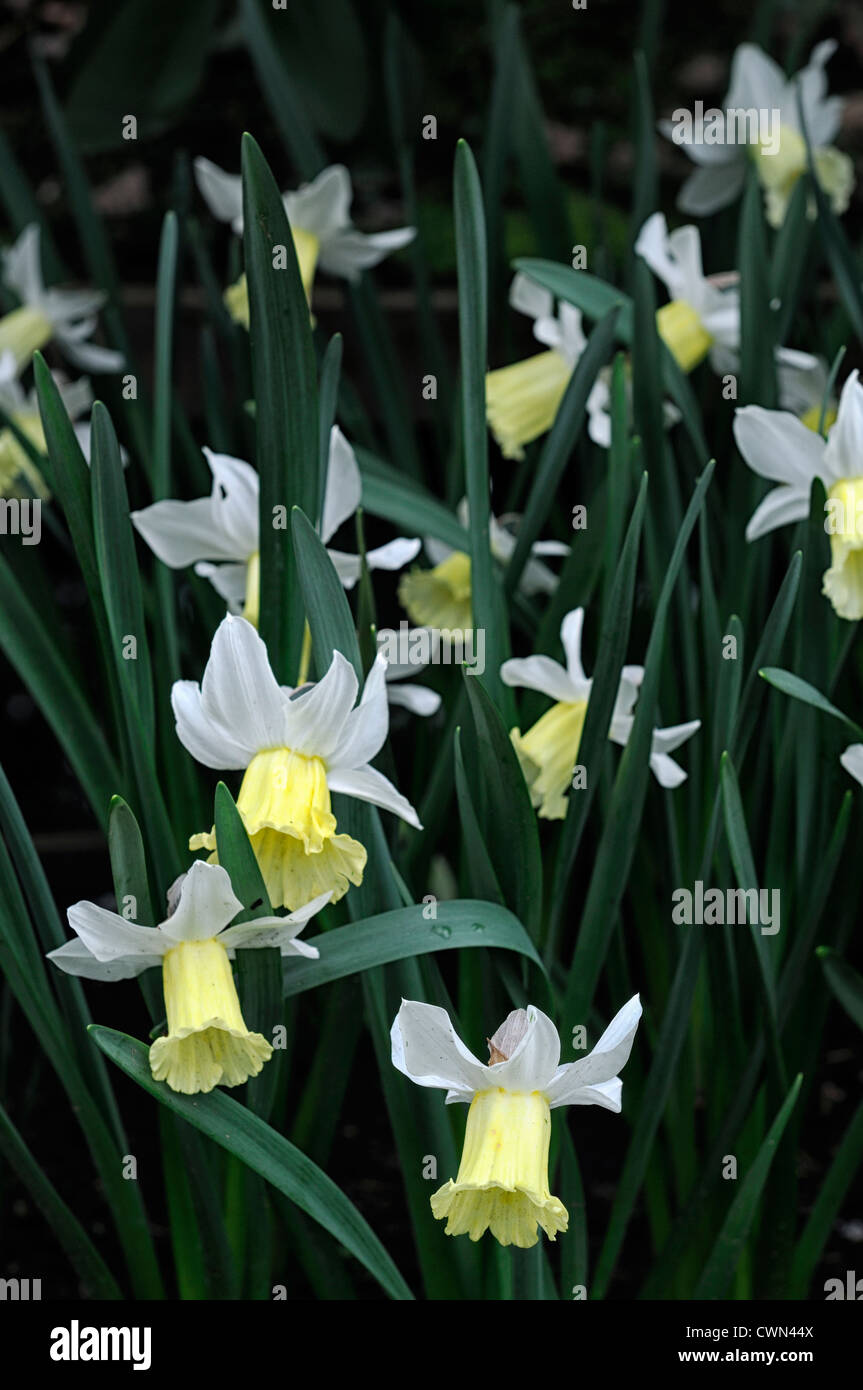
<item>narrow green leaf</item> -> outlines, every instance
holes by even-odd
[[[695,1300],[717,1300],[727,1297],[727,1289],[739,1260],[756,1213],[775,1153],[798,1096],[803,1079],[801,1073],[795,1079],[728,1211],[719,1234],[692,1295]]]
[[[818,948],[816,953],[820,959],[826,979],[834,995],[857,1026],[863,1029],[863,977],[835,951],[829,947],[823,946]]]
[[[397,1300],[411,1300],[413,1295],[384,1247],[344,1193],[310,1160],[274,1130],[221,1090],[188,1098],[151,1077],[147,1046],[114,1030],[93,1024],[89,1031],[97,1045],[143,1089],[217,1143],[285,1195],[339,1241],[367,1269],[390,1297]]]
[[[260,629],[276,675],[283,684],[295,684],[303,640],[303,620],[299,581],[287,520],[293,506],[300,506],[310,518],[316,515],[320,495],[317,382],[308,306],[301,279],[294,244],[279,188],[255,140],[245,134],[242,149],[243,179],[244,252],[249,298],[251,355],[256,407],[256,448],[260,487]]]
[[[839,710],[824,695],[808,682],[788,671],[775,667],[768,667],[760,670],[758,674],[769,684],[783,693],[839,720],[849,728],[857,738],[863,739],[863,728]]]

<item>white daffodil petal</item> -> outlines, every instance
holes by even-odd
[[[396,537],[392,540],[367,552],[366,560],[369,571],[379,569],[394,571],[401,569],[417,556],[422,546],[419,538]]]
[[[744,186],[747,165],[745,158],[737,157],[732,160],[703,166],[693,171],[681,188],[677,200],[677,208],[687,216],[706,217],[736,201]],[[685,147],[688,153],[693,155],[694,149],[723,148],[718,146]]]
[[[386,686],[387,663],[382,655],[378,654],[367,676],[359,705],[347,715],[338,739],[330,754],[330,761],[333,768],[355,768],[369,763],[381,749],[388,733],[389,722]]]
[[[69,924],[90,952],[100,961],[110,961],[121,957],[150,955],[156,961],[167,948],[165,940],[160,931],[155,928],[142,926],[129,921],[113,912],[87,901],[81,901],[68,908],[67,917]]]
[[[150,954],[118,956],[106,961],[99,960],[91,953],[80,939],[75,938],[47,954],[47,958],[69,975],[98,981],[109,982],[134,978],[160,962],[160,957]]]
[[[769,492],[758,506],[747,524],[745,535],[747,541],[754,541],[778,527],[806,519],[809,515],[810,503],[809,493],[796,485],[788,485],[774,488]]]
[[[508,297],[510,307],[534,320],[553,316],[554,300],[551,292],[539,285],[523,272],[517,272],[511,283]]]
[[[353,194],[349,172],[344,165],[338,164],[326,168],[312,180],[296,190],[285,194],[283,200],[290,224],[314,236],[323,244],[349,225],[350,206]]]
[[[788,412],[768,410],[758,406],[746,406],[735,410],[733,430],[735,440],[742,456],[753,471],[770,480],[804,488],[808,494],[812,480],[823,475],[825,443],[814,431],[809,429],[795,416]]]
[[[343,793],[390,811],[417,829],[422,829],[416,810],[382,773],[370,766],[350,768],[333,768],[328,770],[327,779],[331,791]]]
[[[329,240],[321,243],[320,264],[322,269],[351,281],[357,279],[361,271],[373,267],[388,255],[410,243],[416,235],[416,228],[406,227],[373,234],[365,234],[354,228],[339,231]]]
[[[403,1074],[420,1086],[449,1090],[465,1098],[488,1085],[488,1069],[467,1048],[455,1032],[448,1014],[444,1009],[417,1001],[403,1000],[391,1030],[392,1063]]]
[[[243,905],[233,891],[231,880],[226,870],[219,865],[196,860],[192,865],[182,881],[179,901],[173,913],[161,926],[161,932],[173,942],[207,940],[217,935],[242,910]]]
[[[846,748],[840,756],[840,765],[863,786],[863,744],[855,744]]]
[[[230,175],[207,158],[199,157],[194,160],[194,172],[197,185],[213,216],[219,221],[231,224],[239,235],[242,230],[243,201],[242,196],[242,178],[238,175]]]
[[[325,491],[320,532],[321,539],[325,544],[335,533],[341,525],[354,515],[360,505],[362,493],[361,475],[353,449],[337,425],[331,428]]]
[[[580,607],[566,614],[561,624],[560,635],[566,658],[567,670],[572,681],[580,686],[588,683],[582,664],[581,655],[581,644],[584,616],[584,609]]]
[[[283,735],[274,746],[281,743],[299,753],[308,753],[328,761],[340,743],[357,695],[358,683],[353,666],[340,652],[334,652],[330,666],[322,679],[306,690],[286,701],[284,708]]]
[[[227,603],[232,613],[240,614],[246,596],[248,569],[246,563],[234,563],[212,564],[205,562],[199,562],[194,566],[196,574],[208,580],[216,591]]]
[[[587,1057],[561,1067],[544,1090],[552,1107],[571,1103],[571,1096],[586,1086],[612,1081],[625,1064],[630,1054],[634,1037],[642,1012],[639,995],[634,995],[623,1007],[611,1022]]]
[[[266,647],[256,630],[242,618],[229,615],[221,623],[214,636],[210,653],[201,684],[203,712],[232,734],[234,742],[254,751],[281,746],[284,742],[284,698],[269,663]]]
[[[840,397],[837,416],[826,445],[818,440],[824,450],[824,471],[822,475],[829,484],[842,478],[858,476],[863,470],[863,388],[856,368],[845,382]],[[806,433],[814,436],[814,432],[802,426]]]
[[[550,1018],[531,1004],[527,1009],[528,1024],[526,1032],[508,1059],[488,1068],[494,1083],[510,1091],[543,1091],[557,1072],[560,1060],[560,1039],[556,1028]]]
[[[402,707],[419,716],[430,717],[438,711],[442,702],[438,693],[420,685],[407,682],[403,684],[387,684],[387,700],[389,705]]]
[[[614,1077],[610,1081],[582,1087],[569,1096],[565,1103],[569,1105],[598,1105],[618,1114],[621,1110],[622,1080],[618,1077]]]
[[[259,506],[260,484],[258,474],[247,462],[229,455],[217,453],[205,447],[203,451],[213,476],[212,501],[215,520],[223,536],[228,559],[246,560],[259,549]],[[222,558],[208,554],[200,558]]]
[[[217,524],[217,519],[211,498],[202,498],[189,501],[163,500],[130,514],[133,525],[159,560],[173,569],[183,568],[202,560],[246,561],[248,555],[238,555],[235,548],[227,541]]]
[[[513,687],[521,687],[538,691],[559,702],[569,703],[583,698],[583,694],[563,666],[544,654],[526,658],[510,658],[500,667],[500,675],[504,684]]]
[[[239,742],[231,731],[204,710],[200,687],[196,681],[178,681],[172,686],[171,699],[177,735],[184,747],[202,765],[216,770],[245,769],[257,750],[252,744]]]

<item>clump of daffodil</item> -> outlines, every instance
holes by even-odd
[[[27,393],[20,384],[14,353],[6,352],[0,358],[0,405],[18,429],[40,454],[46,455],[47,448],[35,390]],[[42,474],[12,430],[0,428],[0,495],[10,495],[22,487],[42,499],[50,496]],[[93,398],[89,382],[85,377],[71,384],[55,373],[58,390],[70,420],[75,421],[90,408]],[[74,425],[75,432],[85,457],[89,457],[90,427],[85,423]]]
[[[838,46],[830,39],[815,46],[807,66],[789,79],[775,61],[754,44],[740,44],[733,57],[729,91],[722,105],[722,129],[714,131],[705,122],[688,134],[668,120],[659,126],[699,167],[685,183],[678,198],[678,208],[687,215],[705,216],[733,202],[743,190],[748,159],[754,162],[764,194],[767,219],[774,228],[782,224],[796,183],[807,168],[805,139],[800,124],[798,93],[812,149],[814,173],[838,216],[846,210],[855,184],[852,160],[832,145],[840,127],[844,103],[840,97],[828,97],[825,65]],[[740,130],[736,118],[750,112],[759,118]],[[768,130],[760,124],[762,113],[770,119]]]
[[[488,1230],[501,1244],[529,1248],[537,1243],[539,1226],[551,1240],[568,1228],[568,1213],[558,1198],[549,1193],[548,1162],[552,1109],[562,1106],[595,1104],[618,1113],[621,1108],[622,1082],[617,1074],[627,1061],[642,1011],[638,994],[621,1009],[587,1057],[560,1065],[560,1038],[552,1021],[534,1005],[513,1011],[489,1041],[490,1063],[482,1064],[456,1034],[446,1010],[420,1002],[403,1000],[391,1030],[392,1061],[397,1069],[418,1085],[446,1090],[446,1104],[465,1103],[469,1105],[463,1154],[456,1179],[447,1181],[430,1199],[434,1218],[447,1221],[446,1235],[467,1235],[475,1242]]]
[[[415,569],[401,577],[398,590],[399,601],[413,622],[419,626],[460,633],[471,630],[473,626],[470,556],[432,537],[425,537],[423,545],[433,567],[427,570]],[[554,592],[558,582],[556,574],[538,558],[544,556],[567,556],[570,548],[562,542],[540,541],[532,545],[530,558],[523,569],[518,589],[527,596]],[[489,544],[492,555],[503,567],[510,561],[516,547],[518,518],[515,514],[499,518],[489,517]],[[469,523],[467,500],[463,498],[458,509],[459,523],[466,528]]]
[[[353,194],[350,176],[344,165],[334,165],[324,170],[310,182],[282,195],[290,227],[303,285],[309,302],[317,268],[354,282],[362,271],[379,263],[385,256],[409,243],[415,237],[415,228],[408,227],[370,234],[361,233],[350,221],[350,210]],[[240,176],[228,174],[206,158],[197,158],[194,167],[198,186],[212,213],[219,220],[230,224],[238,236],[243,230],[242,181]],[[249,306],[246,279],[244,275],[225,294],[226,305],[234,320],[249,328]]]
[[[535,807],[542,818],[561,819],[566,815],[566,795],[571,785],[592,686],[584,672],[581,659],[581,638],[585,611],[580,607],[566,615],[559,631],[566,658],[566,667],[545,655],[511,659],[501,666],[501,677],[506,685],[537,690],[555,702],[525,735],[516,727],[510,734]],[[686,772],[668,755],[701,728],[699,719],[681,725],[654,730],[649,764],[661,787],[675,788],[685,780]],[[640,666],[624,666],[607,737],[625,747],[634,725],[633,710],[645,669]]]
[[[259,531],[259,476],[247,462],[203,449],[214,479],[210,497],[185,502],[167,499],[130,514],[133,523],[157,557],[172,569],[194,564],[196,573],[208,579],[230,608],[257,626],[260,596]],[[326,543],[343,523],[355,514],[361,502],[361,477],[353,450],[338,426],[331,429],[327,474],[320,535]],[[419,553],[420,540],[399,538],[365,553],[368,570],[401,568]],[[329,555],[345,588],[351,589],[360,576],[361,562],[358,556],[330,548]]]
[[[73,364],[97,372],[119,371],[124,363],[122,355],[87,341],[97,328],[96,314],[106,298],[101,292],[86,290],[64,290],[46,287],[43,280],[40,257],[40,230],[36,223],[25,228],[16,241],[3,255],[2,281],[20,300],[19,306],[0,318],[0,355],[12,353],[19,373],[31,363],[33,353],[53,341]]]
[[[752,542],[777,527],[805,519],[809,513],[811,483],[819,477],[827,492],[825,528],[830,536],[832,564],[823,576],[823,590],[839,617],[855,621],[863,617],[863,390],[856,369],[843,386],[834,424],[828,430],[826,440],[789,413],[750,405],[735,411],[734,436],[742,457],[755,472],[779,485],[768,492],[747,524],[746,539]]]
[[[296,938],[308,921],[329,899],[324,894],[287,917],[263,917],[232,927],[228,925],[242,909],[225,869],[196,861],[173,892],[174,910],[156,927],[140,926],[91,902],[82,901],[69,908],[66,916],[77,937],[47,955],[64,972],[89,979],[111,981],[133,978],[150,968],[161,965],[167,1017],[167,1035],[154,1040],[148,1056],[154,1078],[187,1095],[211,1091],[216,1085],[237,1086],[259,1073],[272,1054],[272,1046],[261,1034],[249,1031],[243,1019],[230,962],[238,949],[276,947],[284,957],[293,954],[317,958],[317,948]]]
[[[384,659],[378,656],[368,675],[359,705],[354,709],[359,684],[352,665],[337,651],[323,679],[295,690],[279,686],[258,633],[245,619],[227,616],[216,631],[202,682],[176,681],[171,696],[179,740],[200,763],[213,769],[236,769],[244,772],[237,804],[274,906],[286,906],[293,912],[324,893],[336,901],[362,879],[367,856],[365,847],[347,834],[337,833],[337,822],[331,807],[331,792],[340,792],[392,811],[417,829],[421,827],[414,808],[379,771],[369,765],[386,740],[389,724]],[[207,849],[213,863],[217,853],[215,832],[192,835],[190,850]]]

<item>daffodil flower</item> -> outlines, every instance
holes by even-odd
[[[548,431],[552,425],[569,381],[586,344],[580,310],[562,301],[555,316],[553,295],[520,272],[512,281],[509,297],[510,306],[533,319],[533,334],[546,350],[518,363],[489,372],[486,377],[486,413],[489,427],[505,458],[518,459],[524,458],[524,446]]]
[[[19,373],[29,365],[34,352],[54,341],[72,363],[87,370],[102,372],[120,371],[124,363],[121,354],[88,342],[97,325],[96,311],[104,304],[105,296],[99,291],[46,288],[43,280],[40,257],[40,228],[34,223],[26,227],[12,247],[3,254],[3,283],[17,295],[21,305],[0,318],[0,356],[10,351],[14,356]]]
[[[470,556],[433,537],[425,537],[423,547],[433,566],[428,570],[415,569],[401,577],[398,590],[399,601],[413,622],[419,626],[460,633],[472,630],[473,624]],[[527,596],[554,592],[558,582],[557,576],[539,557],[561,557],[569,554],[569,545],[554,541],[538,541],[531,546],[531,557],[526,563],[519,582],[519,590]],[[492,556],[505,567],[516,549],[518,516],[512,514],[499,518],[489,517],[489,543]],[[467,501],[463,498],[458,509],[459,523],[466,528],[469,523]]]
[[[700,236],[695,226],[679,227],[669,234],[664,214],[655,212],[644,224],[635,243],[635,253],[642,257],[668,290],[670,302],[657,311],[657,327],[660,335],[684,371],[689,372],[708,356],[716,371],[725,371],[725,357],[717,355],[717,348],[737,353],[740,341],[740,314],[739,291],[735,284],[722,289],[703,273]]]
[[[318,948],[296,939],[310,918],[329,900],[324,893],[287,917],[263,917],[232,927],[228,925],[244,907],[234,894],[228,873],[222,867],[196,861],[181,880],[174,910],[156,928],[139,925],[91,902],[81,901],[68,909],[67,917],[76,937],[48,954],[48,958],[70,975],[103,981],[128,980],[157,965],[162,968],[168,1032],[153,1042],[148,1056],[154,1078],[185,1094],[208,1092],[218,1085],[235,1086],[258,1074],[272,1054],[272,1047],[261,1034],[249,1031],[244,1023],[230,963],[238,949],[273,947],[286,956],[293,954],[317,958]]]
[[[361,233],[350,221],[350,210],[353,194],[350,176],[344,165],[332,165],[297,190],[283,193],[283,201],[291,230],[306,296],[310,300],[316,268],[355,282],[363,270],[373,267],[388,255],[408,244],[415,237],[415,228],[407,227],[371,234]],[[197,158],[194,163],[197,185],[217,220],[230,224],[238,236],[243,230],[242,181],[241,176],[230,175],[205,158]],[[226,299],[232,317],[249,327],[247,288],[244,277],[227,292]]]
[[[359,705],[353,709],[359,685],[352,665],[337,651],[323,679],[295,690],[279,686],[258,633],[245,619],[227,616],[217,629],[201,685],[191,681],[175,682],[171,696],[178,738],[197,761],[210,768],[244,770],[237,803],[274,906],[286,906],[293,912],[325,892],[338,902],[351,884],[360,885],[367,856],[364,846],[346,834],[338,834],[329,793],[339,792],[392,811],[417,829],[421,828],[415,809],[380,772],[369,765],[384,743],[389,728],[384,658],[378,657],[369,672]],[[192,835],[189,848],[210,850],[210,863],[216,860],[215,832]]]
[[[846,211],[854,185],[853,162],[832,145],[840,126],[844,101],[836,96],[828,97],[825,65],[838,46],[830,39],[815,46],[807,66],[788,80],[777,63],[755,44],[739,45],[732,61],[730,88],[722,106],[722,111],[767,113],[774,122],[774,112],[779,112],[779,126],[766,141],[763,131],[745,131],[755,137],[749,142],[705,143],[703,127],[695,132],[695,139],[681,144],[690,158],[700,166],[685,183],[678,198],[678,208],[687,215],[706,216],[733,202],[743,189],[748,158],[754,161],[764,193],[767,219],[772,227],[781,226],[796,182],[807,167],[805,142],[799,120],[798,89],[811,145],[816,176],[837,215]],[[659,125],[664,135],[673,138],[674,124],[666,120]]]
[[[825,528],[830,535],[832,565],[824,574],[822,589],[839,617],[855,621],[863,617],[863,389],[856,369],[850,374],[842,390],[835,421],[825,440],[790,413],[750,405],[735,411],[734,436],[742,457],[755,472],[777,484],[758,505],[745,530],[749,542],[780,526],[808,518],[812,480],[819,477],[827,492]]]
[[[584,672],[581,659],[581,642],[584,614],[583,607],[566,614],[559,632],[566,657],[566,668],[546,655],[510,659],[501,666],[501,677],[506,685],[539,691],[556,702],[524,736],[517,727],[510,734],[529,789],[532,803],[541,818],[562,819],[566,813],[566,794],[571,785],[592,686]],[[688,774],[668,755],[700,729],[699,719],[683,724],[653,731],[650,766],[660,786],[671,789],[680,785]],[[643,666],[623,666],[608,737],[621,746],[626,746],[634,723],[633,710],[644,674]]]
[[[446,1090],[446,1104],[465,1103],[469,1105],[463,1154],[456,1179],[447,1181],[430,1199],[434,1218],[447,1221],[446,1235],[466,1234],[476,1242],[488,1228],[501,1244],[529,1248],[537,1243],[539,1226],[551,1240],[568,1228],[568,1214],[561,1202],[548,1191],[548,1159],[552,1108],[568,1105],[596,1105],[620,1113],[622,1084],[618,1074],[628,1059],[642,1010],[637,994],[616,1015],[590,1054],[574,1062],[560,1065],[560,1038],[552,1021],[534,1005],[513,1011],[489,1041],[490,1063],[481,1063],[457,1036],[445,1009],[404,999],[391,1029],[392,1064],[417,1085]]]
[[[586,345],[581,312],[575,307],[561,300],[555,317],[553,296],[520,271],[513,280],[510,292],[510,305],[534,320],[534,336],[548,346],[548,350],[513,365],[489,372],[486,377],[486,408],[489,427],[505,458],[523,459],[525,445],[544,434],[552,427],[569,381]],[[604,449],[611,446],[610,398],[611,368],[603,368],[597,375],[586,402],[588,436]],[[679,411],[668,401],[663,406],[665,427],[669,428],[680,419]],[[631,395],[630,378],[627,374],[627,391]]]
[[[47,450],[36,391],[26,392],[19,381],[15,356],[8,350],[0,358],[0,405],[21,432],[42,455],[47,454]],[[48,498],[48,490],[44,478],[12,431],[0,428],[0,495],[10,495],[22,480],[28,490],[42,498]],[[84,377],[75,382],[68,382],[58,374],[53,376],[69,418],[74,421],[90,408],[93,399],[89,381]],[[89,462],[90,423],[74,424],[74,430],[85,457]]]
[[[214,478],[211,496],[187,502],[163,500],[130,515],[136,528],[159,559],[174,569],[194,564],[196,573],[207,578],[230,608],[257,626],[259,611],[260,572],[259,553],[259,476],[247,462],[203,449]],[[331,431],[327,477],[320,535],[325,543],[356,511],[361,501],[361,478],[353,450],[337,425]],[[398,538],[365,554],[368,569],[400,569],[418,554],[421,542],[417,539]],[[328,552],[346,590],[352,588],[361,574],[361,557],[333,549]]]

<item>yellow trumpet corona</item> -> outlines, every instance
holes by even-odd
[[[460,551],[455,551],[431,570],[414,570],[403,575],[398,586],[399,601],[415,624],[456,632],[472,629],[471,561],[469,555]]]
[[[186,1094],[208,1092],[217,1085],[236,1086],[259,1073],[272,1054],[272,1047],[261,1034],[248,1031],[243,1019],[226,946],[214,939],[182,941],[163,956],[163,981],[169,1034],[154,1041],[149,1052],[152,1074],[156,1080],[164,1080],[173,1090]]]
[[[449,1180],[430,1198],[434,1218],[447,1221],[446,1235],[466,1234],[475,1242],[488,1230],[502,1244],[528,1248],[537,1243],[539,1225],[551,1240],[568,1227],[568,1214],[559,1199],[551,1195],[548,1188],[548,1160],[551,1126],[549,1101],[539,1092],[525,1094],[495,1088],[476,1093],[469,1107],[463,1153],[456,1180]]]
[[[323,759],[300,754],[288,748],[275,748],[256,753],[245,772],[236,804],[249,836],[273,906],[283,905],[293,912],[321,894],[332,890],[332,902],[338,901],[348,890],[349,884],[360,885],[368,854],[362,844],[346,834],[337,834]],[[209,863],[218,863],[215,830],[193,836],[188,843],[191,850],[209,849]]]
[[[574,367],[560,351],[549,349],[520,362],[489,372],[486,377],[486,410],[488,425],[505,458],[520,460],[524,457],[524,446],[548,431],[552,427]]]
[[[830,600],[838,616],[854,621],[863,617],[863,475],[842,480],[830,488],[827,495],[833,517],[830,537],[831,551],[831,567],[824,573],[823,592]]]
[[[530,792],[532,804],[542,818],[559,819],[565,818],[567,805],[566,794],[570,787],[587,709],[587,700],[555,703],[523,736],[518,729],[513,729],[510,735]]]
[[[658,309],[656,316],[657,330],[684,372],[689,373],[706,357],[714,341],[705,328],[696,310],[685,300],[674,300]]]

